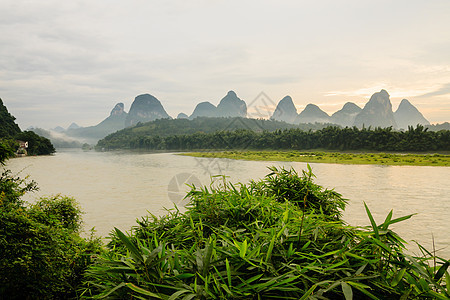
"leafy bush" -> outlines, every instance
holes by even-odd
[[[38,188],[36,182],[33,181],[27,182],[27,178],[23,179],[17,176],[18,177],[13,176],[10,170],[3,169],[0,178],[0,209],[9,209],[13,207],[16,208],[22,207],[24,203],[21,198],[25,193],[37,190]]]
[[[93,237],[86,240],[60,225],[53,224],[49,226],[38,221],[27,209],[21,208],[7,210],[0,210],[0,217],[2,221],[0,227],[0,282],[0,294],[3,299],[64,299],[76,297],[76,290],[81,281],[82,275],[87,266],[92,262],[91,254],[99,251],[99,241]],[[48,217],[54,218],[53,214]]]
[[[91,254],[100,252],[100,241],[92,235],[89,239],[83,239],[78,234],[81,222],[81,211],[73,198],[58,196],[41,199],[30,208],[26,207],[21,198],[24,193],[38,189],[34,181],[28,182],[24,179],[12,176],[10,170],[4,170],[0,178],[0,299],[64,299],[77,297],[77,288],[80,284],[84,270],[92,263]]]
[[[31,206],[29,213],[37,220],[41,223],[50,226],[55,226],[53,225],[61,226],[72,232],[78,232],[81,227],[82,220],[81,216],[82,212],[78,204],[74,198],[57,195],[58,196],[40,198],[38,202]]]
[[[335,212],[344,204],[338,195],[328,198],[319,187],[310,182],[313,177],[309,170],[302,178],[294,171],[272,169],[272,173],[261,182],[235,185],[225,183],[191,190],[187,195],[191,200],[185,214],[175,210],[160,218],[150,216],[141,219],[128,236],[116,229],[107,251],[87,270],[84,297],[100,298],[179,299],[242,299],[246,298],[259,299],[385,299],[434,298],[445,299],[449,297],[450,277],[446,270],[450,262],[432,256],[423,249],[425,257],[413,257],[404,253],[404,241],[395,233],[389,229],[390,225],[410,218],[411,216],[392,219],[392,211],[382,224],[376,224],[368,208],[367,212],[372,226],[367,228],[356,228],[346,225]],[[299,196],[297,201],[291,202],[288,195],[299,195],[297,188],[303,189],[306,196],[316,193],[319,203],[314,203],[314,197],[307,199],[308,209],[303,204],[305,196]],[[322,204],[329,207],[333,214],[333,218],[325,214]]]

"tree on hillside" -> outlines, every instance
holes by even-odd
[[[21,132],[20,128],[19,127],[15,122],[15,117],[10,114],[7,109],[4,105],[2,100],[0,97],[0,138],[9,137],[11,137]]]

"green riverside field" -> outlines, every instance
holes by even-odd
[[[391,165],[435,166],[450,166],[450,155],[442,154],[416,154],[384,153],[352,153],[330,152],[279,151],[225,151],[221,152],[196,152],[182,153],[182,155],[198,157],[221,158],[225,158],[243,160],[268,161],[289,161],[304,162],[327,163],[352,164],[368,164]]]

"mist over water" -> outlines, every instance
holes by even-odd
[[[165,153],[107,152],[84,152],[80,150],[64,150],[52,156],[28,157],[9,160],[6,167],[22,178],[28,175],[39,184],[40,191],[28,194],[25,199],[31,202],[39,196],[59,194],[71,196],[77,200],[85,212],[83,219],[86,232],[94,226],[100,236],[106,236],[115,227],[125,231],[136,225],[135,220],[149,213],[160,215],[165,213],[164,208],[174,208],[173,201],[181,200],[182,196],[189,188],[182,182],[187,178],[203,185],[210,185],[212,175],[223,174],[228,176],[228,181],[245,183],[252,179],[259,179],[269,173],[267,166],[275,165],[295,168],[299,172],[306,167],[306,163],[286,162],[239,161],[224,159],[194,158]],[[450,227],[447,223],[450,219],[450,168],[442,167],[390,166],[362,165],[314,164],[310,166],[316,176],[315,182],[327,188],[333,188],[350,201],[343,217],[349,224],[361,226],[370,224],[362,201],[366,202],[378,223],[382,222],[391,209],[394,209],[394,218],[409,214],[418,213],[411,219],[392,226],[406,241],[416,240],[432,251],[432,234],[434,236],[437,255],[450,258]],[[416,248],[410,242],[410,249],[415,252]]]

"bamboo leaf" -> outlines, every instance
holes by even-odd
[[[239,254],[241,258],[244,258],[246,254],[247,250],[247,241],[245,238],[244,242],[241,243],[240,248],[240,254]]]
[[[144,295],[152,297],[159,299],[163,299],[158,295],[156,294],[146,290],[137,286],[132,283],[126,283],[126,286],[132,290],[141,294]]]
[[[401,217],[395,219],[390,221],[389,225],[393,224],[409,219],[416,214],[412,214],[410,215],[409,215]]]
[[[403,279],[403,277],[406,271],[406,268],[401,269],[399,272],[398,272],[394,278],[391,283],[392,288],[393,287],[397,286],[399,282]]]
[[[229,258],[226,258],[225,263],[226,263],[226,267],[227,275],[228,286],[231,287],[231,272],[230,265],[228,259]]]
[[[341,282],[342,292],[343,290],[344,295],[346,300],[353,300],[353,292],[351,286],[345,282]]]
[[[382,227],[383,230],[387,230],[387,229],[389,225],[393,214],[393,210],[391,210],[385,220]]]
[[[350,281],[347,283],[353,286],[364,294],[371,298],[372,299],[376,300],[380,300],[380,299],[368,291],[366,289],[354,284],[354,283]]]
[[[275,236],[272,231],[272,235],[273,235],[266,254],[265,262],[268,263],[271,257],[274,246],[276,236]]]
[[[442,265],[439,269],[437,273],[435,274],[434,279],[435,281],[439,281],[445,273],[450,264],[450,261],[448,261]]]
[[[314,284],[299,300],[304,300],[306,299],[313,293],[317,286],[318,285]]]
[[[378,228],[374,219],[366,203],[364,202],[365,209],[371,223],[376,238],[379,239],[379,233]]]
[[[126,237],[119,229],[115,227],[115,230],[117,234],[120,239],[125,245],[135,259],[142,263],[144,263],[144,260],[140,252],[136,247],[131,241],[131,240]]]
[[[176,299],[181,295],[192,291],[185,289],[182,290],[180,290],[172,294],[168,299],[169,300],[174,300]]]
[[[100,297],[100,299],[106,298],[107,297],[117,290],[125,286],[127,284],[123,282],[121,283],[110,290],[105,294]]]

